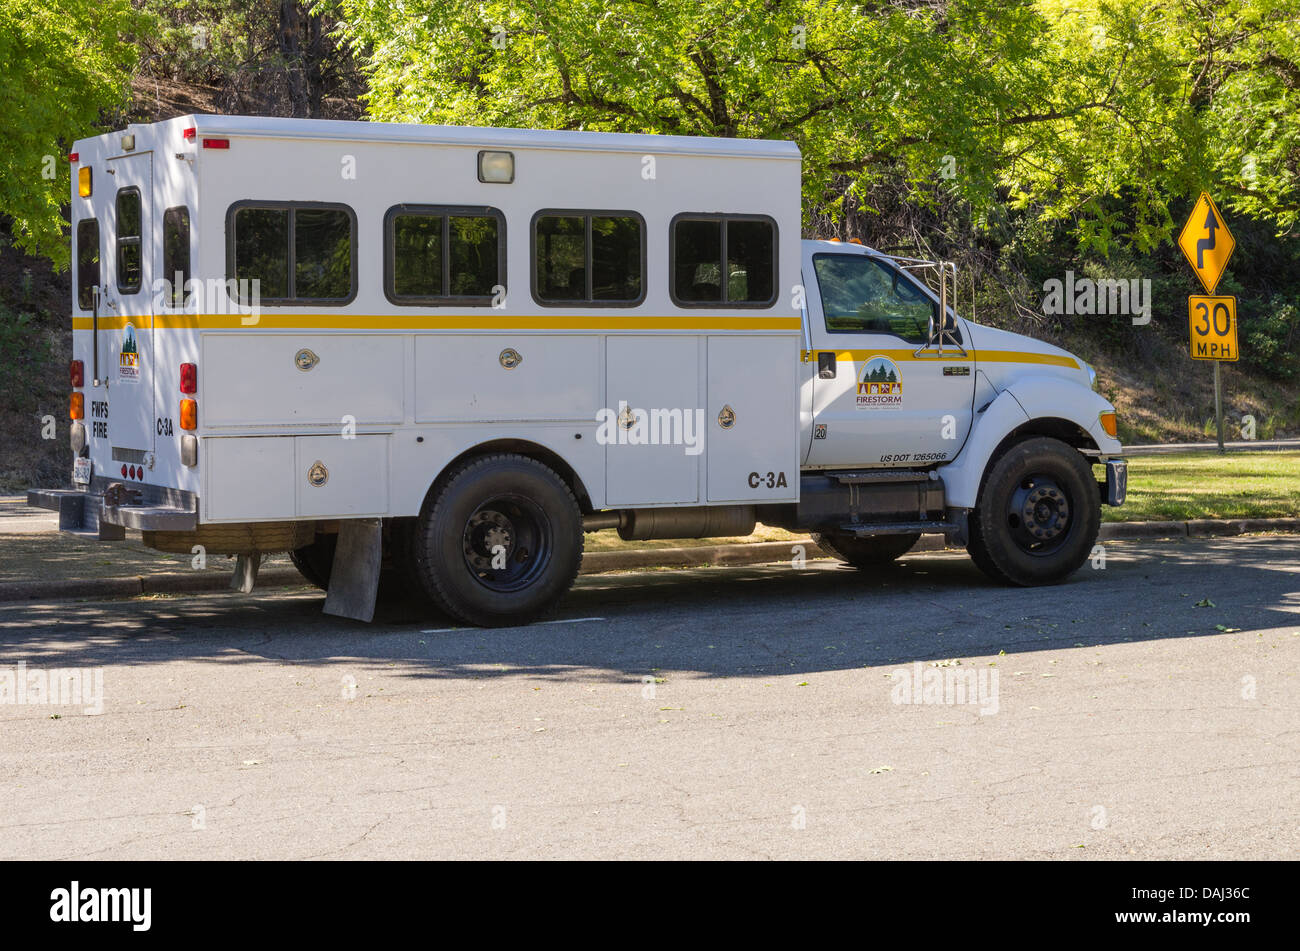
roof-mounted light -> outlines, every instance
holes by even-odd
[[[498,151],[479,151],[478,156],[478,178],[481,183],[512,183],[514,179],[514,158],[512,152]]]

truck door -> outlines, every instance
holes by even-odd
[[[860,252],[827,252],[809,249],[804,260],[805,282],[812,278],[807,300],[813,383],[813,435],[807,465],[817,467],[898,466],[930,465],[954,459],[971,429],[975,355],[946,347],[942,354],[927,348],[930,319],[938,316],[938,303],[915,279],[887,259]],[[955,332],[960,340],[963,332],[960,319]]]
[[[154,401],[152,257],[155,230],[150,152],[107,159],[103,189],[98,217],[104,223],[102,281],[99,312],[101,367],[108,403],[108,434],[112,449],[112,463],[104,475],[120,477],[120,467],[134,465],[140,473],[154,451],[155,428]]]

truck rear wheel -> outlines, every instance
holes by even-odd
[[[429,597],[453,617],[480,626],[507,626],[526,623],[552,609],[571,587],[581,566],[583,539],[581,512],[570,488],[551,468],[531,458],[510,453],[473,458],[450,472],[431,493],[421,513],[412,543],[417,573]]]
[[[865,570],[879,567],[891,563],[911,549],[920,538],[920,534],[882,535],[862,538],[846,534],[833,533],[813,533],[812,538],[824,551],[856,568]]]
[[[1100,523],[1100,495],[1089,464],[1077,450],[1054,438],[1032,438],[1013,446],[995,462],[986,479],[969,522],[968,551],[979,568],[996,581],[1021,586],[1032,586],[1059,583],[1079,568],[1088,557],[1098,535]]]

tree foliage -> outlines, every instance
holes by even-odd
[[[343,33],[370,51],[369,113],[382,120],[794,139],[804,152],[806,207],[833,215],[847,196],[864,196],[883,179],[901,183],[912,202],[961,201],[979,220],[1018,208],[1043,221],[1069,221],[1080,247],[1105,255],[1120,243],[1142,252],[1169,238],[1175,226],[1170,205],[1205,187],[1224,197],[1222,205],[1285,229],[1296,225],[1300,198],[1300,0],[881,0],[855,3],[797,0],[324,0],[344,16]]]
[[[8,218],[15,242],[27,252],[47,256],[62,268],[69,262],[61,209],[66,203],[71,181],[66,155],[73,140],[97,133],[95,126],[104,112],[116,112],[125,105],[138,54],[130,38],[148,28],[148,21],[133,10],[129,0],[0,0],[0,109],[5,117],[5,134],[0,142],[0,214]]]

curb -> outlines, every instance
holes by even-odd
[[[787,561],[796,556],[795,546],[803,546],[805,559],[829,559],[809,536],[788,541],[591,553],[584,555],[581,574],[585,575],[653,568],[685,568],[711,566],[739,566]],[[71,584],[64,581],[34,581],[0,582],[0,603],[30,600],[52,600],[98,598],[127,598],[150,594],[191,593],[229,590],[231,576],[225,572],[205,571],[201,572],[170,572],[120,578],[89,579]],[[1228,537],[1267,532],[1300,534],[1300,518],[1126,522],[1102,523],[1099,540],[1188,538],[1192,537]],[[259,573],[258,585],[262,587],[308,586],[296,568],[270,568]],[[910,551],[914,553],[965,549],[946,545],[944,535],[924,535]]]

